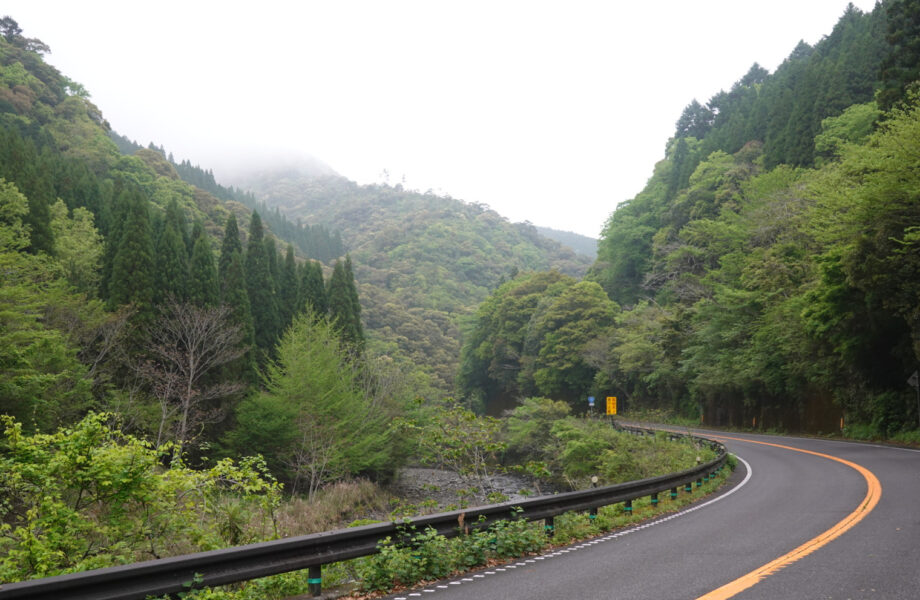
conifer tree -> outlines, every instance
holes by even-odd
[[[189,233],[187,227],[185,212],[179,205],[174,197],[168,204],[165,213],[165,223],[170,224],[179,232],[182,242],[187,247],[186,256],[190,256],[192,247],[194,240],[189,237]]]
[[[223,239],[221,247],[218,269],[220,278],[222,285],[229,267],[231,258],[234,252],[239,253],[242,257],[243,249],[240,240],[240,236],[237,221],[235,216],[232,212],[228,218],[225,226]]]
[[[265,237],[264,242],[265,250],[265,254],[268,264],[271,277],[273,292],[275,296],[277,305],[278,300],[277,298],[279,289],[280,277],[278,254],[274,238],[272,237]]]
[[[241,343],[248,349],[246,354],[226,367],[234,376],[252,383],[258,383],[257,370],[255,366],[255,344],[253,320],[249,297],[246,287],[246,279],[244,274],[243,257],[239,251],[234,250],[227,258],[227,266],[221,278],[221,303],[231,308],[231,322],[239,324],[243,334]]]
[[[183,238],[184,224],[177,204],[174,199],[169,205],[157,245],[156,252],[157,273],[155,298],[158,305],[170,297],[181,303],[187,299],[188,256],[187,247]]]
[[[226,222],[219,260],[219,294],[221,304],[231,307],[231,321],[241,326],[243,334],[242,342],[248,349],[247,354],[224,368],[235,376],[254,384],[258,382],[257,371],[254,360],[255,354],[255,347],[253,321],[244,268],[243,252],[236,217],[231,213]]]
[[[104,230],[100,228],[105,236],[105,243],[99,294],[101,298],[106,299],[110,297],[110,284],[115,257],[121,243],[121,239],[131,199],[129,190],[123,187],[111,199],[111,206],[103,212],[108,215],[108,227]]]
[[[214,306],[219,303],[219,293],[217,273],[210,241],[202,229],[198,235],[193,235],[194,242],[190,264],[187,290],[188,300],[201,307]]]
[[[43,252],[51,255],[54,244],[54,240],[50,224],[51,220],[49,200],[39,195],[28,196],[28,205],[29,211],[25,219],[26,224],[30,227],[30,245],[29,250],[34,253]]]
[[[908,85],[920,79],[920,0],[892,0],[886,4],[887,18],[887,39],[889,46],[888,54],[882,63],[879,76],[882,85],[877,98],[880,108],[887,111],[905,98],[905,93]]]
[[[321,264],[317,261],[307,261],[302,269],[298,294],[297,313],[309,310],[318,318],[326,317],[328,310],[327,297]]]
[[[291,323],[297,310],[298,288],[298,283],[297,272],[294,257],[293,244],[288,244],[283,264],[281,268],[278,297],[279,303],[279,314],[282,333]]]
[[[352,263],[350,255],[346,255],[344,269],[349,296],[353,335],[353,343],[359,350],[363,349],[365,338],[360,316],[361,314],[361,308],[354,275]]]
[[[55,200],[55,192],[51,178],[47,175],[55,170],[49,151],[39,153],[33,140],[24,137],[15,131],[5,129],[0,137],[0,177],[15,183],[17,187],[27,199],[28,212],[23,218],[23,222],[30,228],[30,244],[27,249],[33,253],[43,252],[49,254],[53,251],[53,234],[51,228],[50,206]]]
[[[336,261],[327,292],[329,307],[330,320],[340,333],[343,340],[359,352],[363,349],[364,341],[363,329],[360,320],[360,309],[357,305],[357,293],[349,265],[350,261]]]
[[[147,201],[140,190],[128,188],[125,198],[127,200],[125,221],[117,250],[113,259],[111,277],[109,283],[109,307],[114,308],[121,305],[133,304],[138,316],[142,321],[152,316],[156,267]]]
[[[276,341],[276,333],[278,329],[278,315],[269,260],[267,256],[261,219],[255,210],[252,215],[245,261],[246,286],[251,307],[255,344],[262,352],[264,356],[271,351]]]

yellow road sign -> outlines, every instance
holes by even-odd
[[[606,415],[617,415],[617,398],[612,396],[606,398]]]

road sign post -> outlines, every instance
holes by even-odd
[[[918,420],[918,424],[920,424],[920,371],[915,371],[910,377],[907,381],[910,386],[915,388],[917,395]]]

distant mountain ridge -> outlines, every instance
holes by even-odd
[[[573,232],[555,229],[547,227],[535,226],[538,232],[547,238],[555,240],[562,244],[571,248],[578,254],[583,255],[594,260],[597,255],[597,249],[598,239],[586,236]]]
[[[458,363],[462,321],[502,282],[524,271],[556,270],[575,277],[583,277],[592,260],[541,234],[531,224],[514,224],[483,205],[403,189],[401,185],[359,185],[340,176],[308,176],[291,169],[259,172],[234,181],[269,206],[278,208],[287,218],[340,231],[354,263],[364,312],[363,317],[371,339],[383,353],[397,348],[430,373],[440,389],[450,392]]]

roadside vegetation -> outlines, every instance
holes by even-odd
[[[539,486],[572,489],[589,487],[593,476],[603,485],[684,469],[715,457],[708,446],[689,441],[669,441],[665,435],[639,437],[618,431],[603,419],[571,416],[565,403],[534,397],[502,420],[480,416],[456,405],[428,409],[397,424],[412,460],[455,471],[469,489],[454,505],[402,505],[375,483],[346,476],[320,488],[291,495],[274,476],[262,456],[238,459],[225,458],[199,468],[188,467],[171,442],[158,446],[121,431],[117,416],[93,412],[75,425],[50,434],[28,433],[12,417],[3,417],[4,431],[0,443],[0,486],[4,491],[0,545],[0,581],[17,581],[243,544],[385,520],[397,520],[428,512],[508,499],[489,490],[489,478],[507,468],[528,475]],[[327,582],[354,582],[365,591],[379,590],[448,574],[494,561],[538,551],[549,544],[590,535],[627,524],[646,512],[639,500],[631,514],[610,506],[593,519],[572,515],[559,518],[555,539],[547,539],[541,525],[513,519],[449,540],[430,531],[406,531],[412,542],[381,541],[381,554],[326,568]],[[205,598],[282,597],[300,582],[306,591],[305,574],[290,574],[221,591],[195,592]]]

